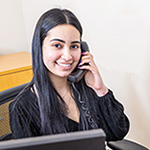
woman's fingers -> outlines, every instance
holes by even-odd
[[[81,66],[88,63],[91,64],[93,63],[93,58],[92,54],[88,53],[90,52],[85,52],[87,53],[82,54],[82,58],[80,63],[79,66]]]

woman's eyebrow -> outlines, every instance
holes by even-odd
[[[51,40],[50,41],[50,42],[55,41],[59,41],[63,43],[64,43],[66,42],[60,39],[53,39]]]
[[[64,43],[65,43],[65,41],[60,39],[55,38],[55,39],[50,40],[50,42],[54,41],[58,41]],[[78,43],[80,44],[82,42],[78,41],[72,41],[71,44]]]
[[[79,41],[72,41],[71,44],[77,43],[81,44],[81,42]]]

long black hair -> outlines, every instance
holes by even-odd
[[[38,102],[40,111],[41,123],[41,134],[49,134],[64,133],[68,131],[68,124],[67,119],[65,119],[64,111],[65,103],[61,96],[58,93],[55,89],[53,85],[51,80],[48,75],[48,71],[43,62],[42,55],[42,47],[43,41],[47,35],[48,31],[54,27],[58,25],[67,24],[73,25],[80,33],[80,37],[82,37],[82,28],[80,23],[76,16],[70,11],[65,9],[59,9],[55,8],[50,10],[46,12],[42,15],[37,23],[33,37],[32,46],[32,61],[34,77],[33,76],[33,81],[36,87],[38,95]],[[97,120],[96,118],[94,105],[91,101],[93,100],[93,95],[95,94],[88,94],[90,93],[94,93],[93,91],[86,86],[84,79],[83,78],[80,82],[75,85],[74,86],[75,89],[73,93],[73,96],[75,100],[80,111],[80,117],[81,123],[80,121],[81,129],[83,130],[87,130],[91,128],[97,128]]]

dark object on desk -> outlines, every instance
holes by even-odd
[[[0,93],[0,141],[5,140],[11,139],[11,132],[9,122],[9,104],[19,93],[27,84],[22,84],[24,85],[21,85],[5,90],[1,92]]]
[[[125,139],[121,141],[115,141],[109,142],[107,143],[108,147],[109,147],[114,150],[149,150],[147,148],[141,145],[131,141]]]
[[[82,131],[66,133],[62,134],[53,135],[36,137],[32,138],[26,138],[8,141],[0,142],[0,150],[7,150],[5,149],[14,150],[56,150],[105,150],[105,134],[103,130],[101,129],[96,129],[94,130]]]

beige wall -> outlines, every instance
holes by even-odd
[[[26,50],[31,53],[30,47],[33,30],[35,23],[44,10],[55,7],[69,8],[77,15],[83,26],[84,32],[83,39],[88,41],[90,49],[94,56],[103,78],[107,86],[113,90],[115,95],[120,102],[124,104],[125,110],[130,119],[131,125],[130,131],[126,138],[134,140],[150,148],[150,128],[149,130],[150,122],[150,76],[149,78],[150,72],[150,30],[150,0],[83,0],[18,0],[0,0],[0,7],[3,10],[7,10],[7,14],[0,14],[2,24],[0,24],[0,44],[0,55],[3,54]]]
[[[22,8],[21,1],[19,0],[0,0],[0,55],[2,55],[16,52],[23,51],[27,51],[27,38],[25,29],[25,25],[24,21]]]

